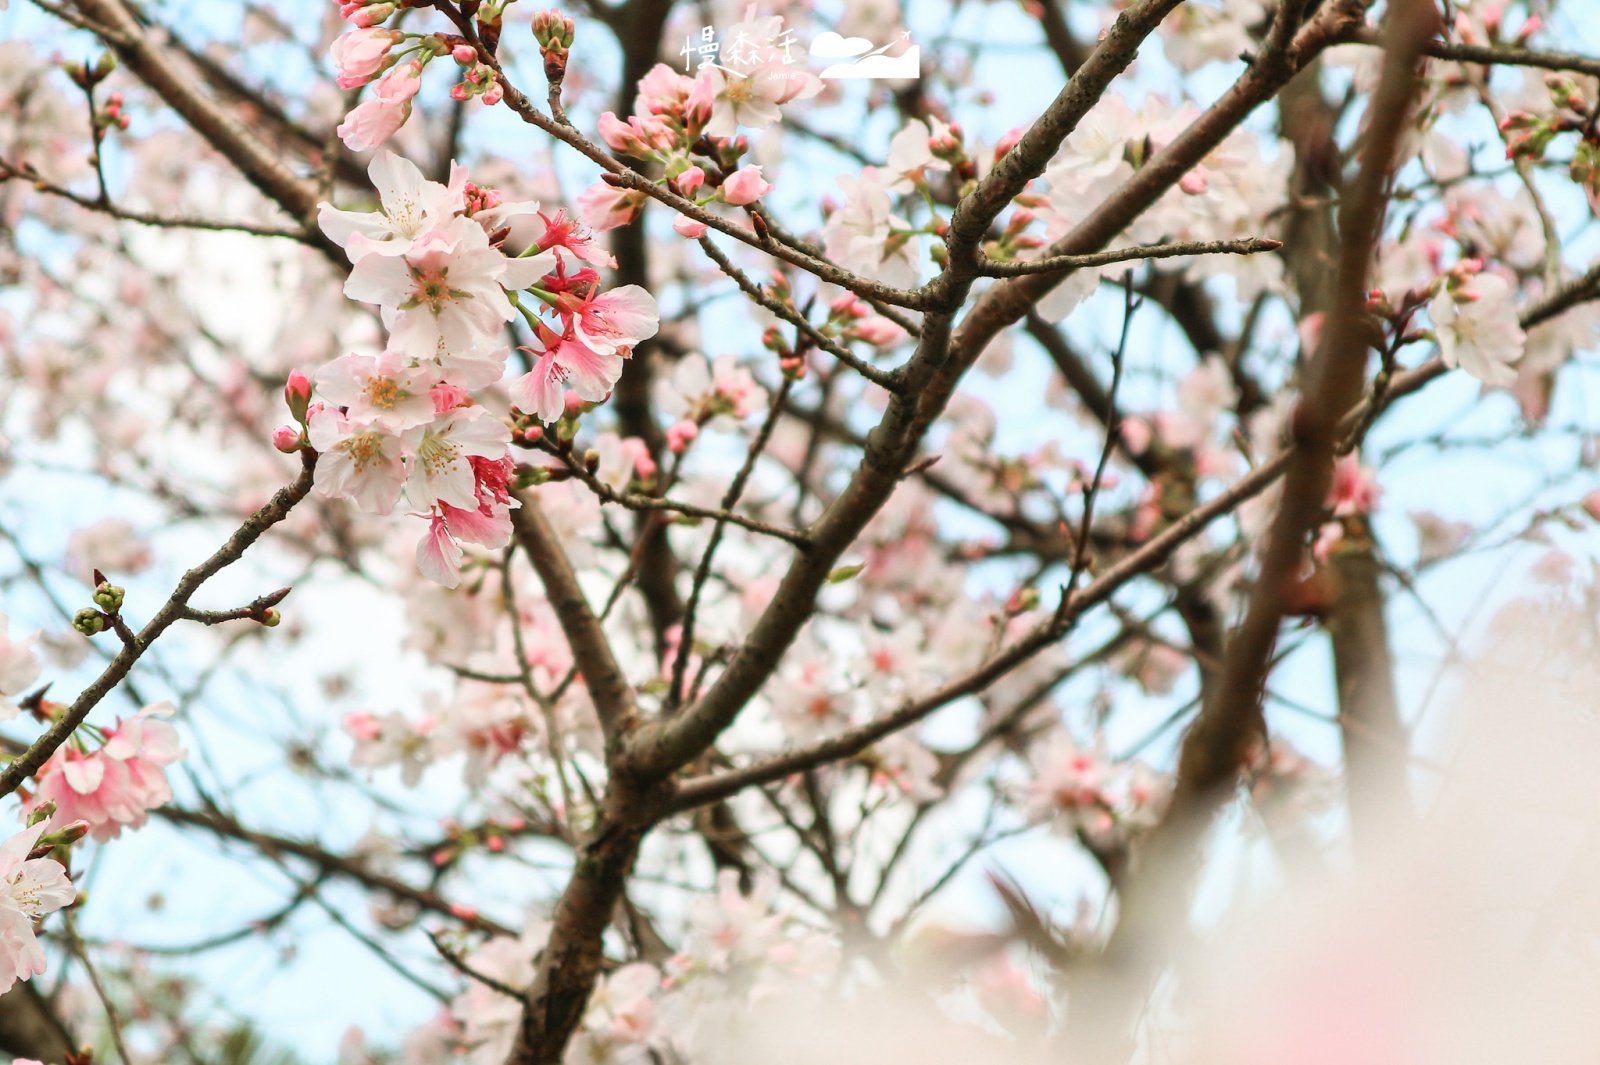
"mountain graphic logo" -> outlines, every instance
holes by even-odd
[[[866,38],[856,37],[845,38],[836,32],[828,31],[819,35],[810,46],[808,55],[821,60],[839,60],[820,72],[821,79],[875,79],[914,80],[920,76],[920,46],[911,45],[898,55],[890,56],[885,54],[889,49],[909,41],[909,32],[902,32],[897,40],[876,48]]]

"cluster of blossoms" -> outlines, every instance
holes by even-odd
[[[312,403],[309,380],[292,377],[287,399],[305,431],[279,430],[279,447],[290,452],[308,443],[321,454],[315,482],[323,495],[347,498],[369,513],[389,514],[403,498],[430,524],[417,549],[418,565],[429,578],[450,587],[459,580],[464,541],[493,549],[509,543],[514,467],[509,452],[513,434],[506,419],[490,412],[506,407],[500,389],[509,351],[502,338],[520,312],[534,336],[525,352],[532,367],[508,386],[520,411],[549,425],[567,415],[570,403],[595,403],[607,398],[635,344],[655,334],[658,318],[654,300],[636,285],[600,292],[598,273],[586,263],[608,261],[576,225],[530,201],[503,202],[495,191],[468,183],[465,168],[454,167],[448,185],[426,180],[414,164],[386,151],[372,163],[371,175],[381,197],[381,211],[360,214],[323,205],[320,220],[324,232],[347,251],[353,266],[343,291],[352,299],[377,305],[390,337],[381,354],[346,354],[314,374],[319,403]],[[538,439],[536,427],[523,431],[524,440]]]
[[[136,829],[145,825],[148,811],[168,802],[174,797],[164,769],[185,757],[175,729],[164,719],[175,711],[169,702],[149,705],[107,731],[87,724],[49,759],[37,774],[38,784],[26,807],[32,811],[53,803],[56,823],[86,821],[95,840],[103,841],[118,837],[124,827]],[[88,751],[80,737],[84,731],[100,734],[101,743],[97,750]]]
[[[147,812],[173,797],[163,769],[183,756],[173,728],[157,717],[171,712],[166,703],[148,707],[101,735],[102,745],[92,753],[83,748],[82,733],[100,731],[87,723],[36,772],[37,786],[33,793],[20,792],[29,827],[0,845],[0,994],[46,970],[46,959],[34,932],[40,918],[74,902],[77,895],[64,866],[67,846],[88,834],[101,841],[116,837],[124,826],[136,828],[146,823]],[[20,709],[13,700],[39,679],[43,665],[34,649],[40,635],[37,631],[17,641],[8,635],[9,618],[0,612],[0,721],[16,717]],[[41,717],[61,708],[36,696],[29,703]]]
[[[1097,843],[1109,842],[1118,835],[1125,837],[1158,821],[1167,802],[1169,782],[1142,761],[1113,763],[1102,750],[1081,748],[1065,731],[1058,730],[1033,745],[1028,754],[1032,774],[1020,797],[1021,810],[1034,822],[1049,825],[1067,834],[1082,834]]]
[[[779,119],[778,104],[813,96],[822,89],[819,78],[769,59],[723,70],[709,66],[690,78],[661,63],[640,80],[632,114],[625,122],[610,111],[601,115],[598,130],[601,140],[617,154],[659,164],[664,186],[702,207],[715,203],[738,207],[753,204],[771,190],[760,165],[738,165],[749,144],[737,131],[740,126],[759,130]],[[645,193],[600,181],[578,196],[577,206],[584,221],[598,231],[629,223],[643,206]],[[707,230],[704,223],[681,214],[674,221],[674,229],[683,236],[697,238]]]
[[[339,126],[337,133],[350,151],[371,151],[392,137],[408,120],[427,65],[447,55],[460,66],[460,80],[452,88],[452,97],[460,101],[476,98],[491,106],[503,100],[504,90],[491,66],[483,62],[478,50],[459,35],[439,33],[417,34],[383,26],[401,8],[416,5],[390,0],[340,0],[340,15],[354,27],[335,40],[331,48],[340,89],[354,89],[376,81],[371,95],[356,106]],[[490,0],[477,6],[475,17],[480,39],[488,46],[498,39],[506,6],[513,0]],[[570,21],[567,40],[570,45]]]

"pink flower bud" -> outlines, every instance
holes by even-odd
[[[359,741],[371,742],[377,739],[381,733],[381,726],[375,715],[366,711],[355,711],[346,714],[343,720],[343,725],[348,732]]]
[[[681,235],[690,239],[697,239],[708,230],[706,224],[683,215],[676,215],[672,224],[674,230]]]
[[[312,388],[310,380],[297,368],[291,372],[286,383],[284,394],[286,404],[296,421],[304,423],[306,419]]]
[[[271,439],[275,448],[284,454],[293,454],[301,448],[301,431],[297,428],[285,425],[275,429],[271,435]]]
[[[1199,195],[1208,190],[1208,181],[1206,177],[1197,171],[1191,171],[1180,179],[1179,186],[1182,191],[1190,195]]]
[[[454,46],[451,52],[452,58],[461,65],[468,65],[475,64],[478,58],[476,50],[471,46],[465,43],[459,43]]]
[[[636,130],[630,123],[618,118],[613,112],[607,111],[601,115],[598,124],[598,135],[615,152],[632,155],[641,155],[643,146]]]
[[[725,180],[721,190],[722,197],[728,203],[735,206],[743,206],[755,202],[774,187],[762,178],[762,167],[757,165],[748,165],[741,168]]]
[[[504,94],[504,88],[497,82],[482,94],[483,103],[487,106],[495,106],[503,100]]]
[[[679,421],[668,428],[666,432],[666,440],[668,448],[673,454],[682,454],[691,442],[697,438],[699,433],[699,426],[694,422],[686,419]]]
[[[861,319],[850,328],[849,335],[880,348],[891,347],[906,339],[906,332],[899,326],[885,317],[870,315]]]
[[[703,169],[698,166],[691,166],[677,178],[678,185],[685,196],[691,196],[704,185],[705,175]]]
[[[999,159],[1015,147],[1025,133],[1025,127],[1017,127],[1005,133],[997,142],[994,149],[995,159]]]
[[[585,404],[575,391],[568,389],[564,395],[564,405],[565,415],[569,417],[574,417],[580,412]]]

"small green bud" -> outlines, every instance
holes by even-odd
[[[282,622],[282,615],[276,608],[269,608],[263,615],[261,619],[261,624],[267,627],[277,627]]]
[[[89,606],[78,611],[74,617],[72,624],[74,629],[85,636],[93,636],[103,631],[106,627],[106,618],[100,611]]]
[[[92,597],[95,604],[103,610],[109,613],[117,613],[124,602],[125,589],[119,586],[112,585],[107,582],[102,582],[97,587]]]
[[[29,828],[53,816],[56,811],[56,805],[52,799],[41,804],[29,813],[27,823]]]

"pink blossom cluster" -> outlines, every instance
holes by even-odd
[[[1098,842],[1157,822],[1168,798],[1169,782],[1142,761],[1112,762],[1102,750],[1081,748],[1066,731],[1056,730],[1032,746],[1028,757],[1033,776],[1022,788],[1021,802],[1024,813],[1035,822],[1049,824],[1064,832],[1083,833]]]
[[[501,342],[506,326],[520,315],[532,332],[531,369],[509,385],[516,404],[526,415],[550,424],[568,415],[570,399],[590,404],[607,398],[635,344],[655,334],[658,317],[653,297],[635,285],[601,292],[598,273],[586,264],[606,259],[563,214],[547,215],[535,203],[502,201],[497,192],[470,184],[464,167],[454,167],[448,185],[426,180],[413,163],[385,151],[370,166],[382,210],[362,214],[322,205],[320,221],[325,234],[347,250],[353,267],[343,289],[349,298],[377,306],[390,336],[380,354],[347,354],[325,365],[314,375],[320,403],[305,405],[305,441],[320,454],[315,483],[321,495],[347,498],[369,513],[390,514],[402,499],[430,524],[416,551],[418,566],[431,579],[452,588],[459,580],[465,542],[494,550],[511,538],[512,429],[481,402],[505,375],[508,348]],[[291,409],[310,398],[305,385],[291,382]],[[301,443],[290,428],[280,446],[291,451]]]
[[[167,803],[174,797],[164,769],[185,757],[176,730],[164,719],[176,711],[170,703],[156,703],[145,707],[104,734],[99,749],[88,751],[77,737],[60,747],[37,773],[38,785],[25,808],[35,811],[47,803],[54,803],[55,813],[50,824],[58,826],[81,820],[88,823],[92,837],[102,842],[119,836],[124,827],[136,829],[146,824],[149,811]]]
[[[773,189],[760,164],[737,165],[749,144],[738,128],[761,130],[781,119],[780,105],[814,96],[822,90],[822,80],[773,56],[751,56],[701,68],[692,78],[660,63],[641,79],[632,114],[625,120],[608,111],[600,116],[598,137],[617,154],[661,164],[663,185],[701,207],[717,202],[736,207],[751,206]],[[585,222],[598,231],[629,223],[643,206],[645,193],[600,180],[578,197],[577,205]],[[752,38],[772,31],[781,18],[773,17],[738,23],[724,30],[731,39],[743,33]],[[682,214],[672,223],[679,234],[694,240],[707,231],[706,223]]]
[[[340,0],[340,15],[354,27],[334,41],[330,49],[337,73],[335,82],[343,89],[357,88],[376,81],[372,94],[351,110],[336,131],[350,151],[372,151],[393,136],[408,121],[427,64],[447,54],[461,67],[460,80],[451,89],[452,98],[463,101],[477,97],[490,107],[504,99],[504,90],[493,68],[484,62],[477,49],[458,36],[442,34],[417,34],[383,27],[385,22],[406,4],[385,0]],[[481,35],[487,40],[498,36],[502,1],[476,6]]]

